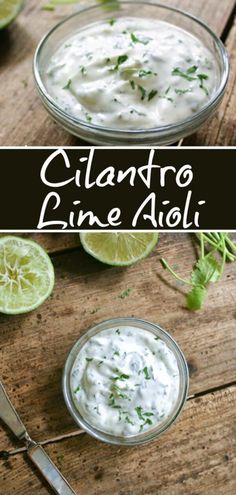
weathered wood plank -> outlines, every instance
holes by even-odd
[[[62,146],[69,145],[79,145],[83,143],[65,132],[48,117],[36,93],[32,73],[32,59],[34,51],[41,37],[57,22],[66,15],[74,11],[75,6],[69,5],[63,8],[57,8],[54,13],[41,10],[42,5],[46,3],[45,0],[35,1],[28,2],[23,12],[9,30],[0,33],[1,52],[0,57],[0,98],[1,118],[0,145],[4,146],[29,145],[58,145]],[[172,0],[169,4],[178,6],[200,17],[209,24],[218,34],[222,33],[234,6],[234,0],[225,0],[219,4],[218,0],[192,2],[191,0]]]
[[[72,234],[65,234],[61,233],[57,234],[53,233],[54,234],[38,233],[13,233],[8,235],[14,235],[26,238],[33,240],[41,245],[49,253],[53,254],[80,246],[80,241],[78,233]],[[7,234],[0,234],[2,236]]]
[[[183,145],[208,146],[212,146],[216,145],[221,146],[236,146],[236,123],[235,119],[236,97],[235,84],[236,86],[236,55],[235,51],[236,41],[236,22],[231,30],[226,45],[230,60],[230,76],[227,90],[219,109],[213,118],[203,126],[201,130],[193,136],[191,136],[184,141]]]
[[[182,274],[187,275],[195,259],[195,249],[190,235],[180,234],[162,235],[158,246],[152,255],[135,266],[128,269],[106,267],[84,253],[81,248],[70,253],[56,256],[54,260],[56,271],[56,286],[52,297],[38,310],[28,314],[14,317],[0,316],[0,351],[1,355],[0,374],[13,400],[15,405],[32,434],[41,440],[75,431],[75,427],[66,410],[61,393],[61,379],[62,369],[68,352],[80,333],[96,322],[116,316],[134,316],[155,322],[167,329],[181,345],[189,363],[191,375],[190,394],[200,392],[232,382],[235,378],[236,369],[235,296],[236,264],[227,265],[223,280],[210,288],[206,305],[200,312],[192,313],[185,309],[183,296],[173,280],[162,268],[158,258],[163,255]],[[13,438],[2,432],[0,438],[1,449],[8,447]],[[132,288],[130,296],[120,300],[119,295],[127,288]]]
[[[177,423],[159,439],[141,447],[123,448],[109,446],[98,442],[84,434],[74,438],[49,445],[45,448],[49,454],[68,479],[78,494],[95,495],[101,495],[105,493],[119,495],[176,495],[234,495],[236,491],[236,432],[235,428],[236,416],[236,386],[189,401]],[[0,464],[2,478],[0,491],[1,495],[30,495],[35,492],[39,495],[45,495],[51,493],[41,478],[31,466],[23,454],[10,457],[10,461]]]

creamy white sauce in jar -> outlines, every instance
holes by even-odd
[[[70,115],[92,124],[115,129],[148,129],[179,122],[199,112],[207,103],[216,89],[218,70],[213,54],[201,41],[188,32],[171,24],[146,18],[128,18],[122,17],[89,25],[70,37],[57,49],[48,62],[46,73],[46,86],[49,93],[59,106]]]
[[[146,330],[130,326],[121,326],[103,330],[88,340],[78,353],[71,371],[70,385],[74,403],[83,418],[91,425],[101,431],[117,436],[130,436],[139,434],[155,427],[167,419],[173,410],[178,398],[180,383],[180,376],[176,358],[165,342],[153,333]]]

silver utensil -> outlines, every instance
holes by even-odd
[[[5,423],[18,439],[24,441],[27,449],[27,453],[31,460],[39,470],[54,491],[59,495],[76,495],[76,492],[71,487],[52,461],[48,456],[43,447],[31,439],[25,427],[10,400],[6,392],[2,383],[0,381],[0,418]]]

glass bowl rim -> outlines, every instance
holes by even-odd
[[[102,5],[94,4],[91,6],[82,8],[61,20],[46,33],[39,43],[36,49],[33,61],[33,72],[38,91],[43,98],[45,98],[47,103],[52,110],[56,114],[62,119],[78,128],[82,128],[88,131],[103,133],[107,133],[111,136],[113,135],[120,136],[125,135],[130,138],[135,137],[140,137],[155,133],[156,135],[170,132],[170,134],[187,129],[200,119],[204,119],[207,115],[210,109],[215,107],[224,93],[228,81],[229,73],[229,59],[225,48],[221,40],[207,24],[197,17],[179,8],[150,0],[120,0],[120,4],[140,4],[147,5],[171,11],[181,15],[189,19],[203,28],[212,37],[218,48],[223,66],[223,74],[218,88],[207,103],[194,115],[178,122],[156,127],[140,129],[127,129],[108,127],[95,124],[79,119],[64,111],[60,105],[58,105],[48,92],[42,80],[40,73],[39,58],[42,50],[52,34],[59,28],[75,17],[92,10],[96,11],[101,9]]]
[[[168,429],[177,420],[186,401],[189,387],[189,375],[187,362],[183,353],[176,341],[168,332],[158,325],[147,320],[134,317],[118,317],[104,320],[90,327],[80,335],[70,350],[64,366],[62,378],[62,390],[65,403],[70,414],[78,426],[84,431],[96,439],[112,445],[130,446],[143,444],[157,438]],[[73,400],[70,382],[71,371],[79,351],[92,336],[108,328],[124,325],[137,326],[153,333],[163,339],[164,343],[170,344],[170,347],[177,360],[179,368],[182,390],[180,389],[178,398],[170,414],[164,422],[142,433],[126,437],[113,435],[105,432],[96,428],[83,418],[76,407]]]

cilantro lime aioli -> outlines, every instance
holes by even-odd
[[[47,90],[57,103],[68,113],[79,119],[101,126],[119,129],[134,129],[151,128],[177,122],[192,116],[206,104],[215,90],[217,82],[217,69],[213,54],[196,38],[188,32],[171,24],[146,18],[122,17],[117,19],[91,24],[69,38],[58,48],[48,62],[46,77]]]
[[[153,333],[136,327],[128,326],[122,326],[103,330],[88,340],[78,353],[72,368],[70,382],[74,403],[83,418],[91,425],[101,431],[118,436],[127,436],[136,435],[141,432],[149,430],[167,419],[174,407],[178,398],[180,381],[179,371],[177,361],[173,353],[163,341]]]

